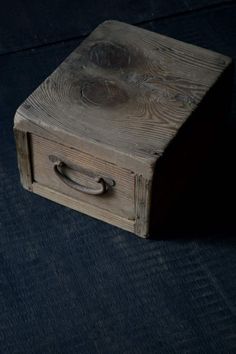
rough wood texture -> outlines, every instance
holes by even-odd
[[[138,235],[142,237],[146,237],[148,235],[149,231],[149,222],[151,203],[151,193],[152,181],[145,178],[141,175],[136,175],[135,178],[135,219],[134,232]]]
[[[96,168],[98,161],[104,161],[103,170],[118,182],[117,194],[103,202],[92,198],[92,203],[82,196],[82,201],[111,212],[128,220],[134,220],[134,231],[141,236],[147,236],[151,217],[154,211],[153,191],[156,183],[159,179],[159,159],[163,157],[168,162],[168,148],[172,141],[181,141],[181,131],[190,124],[190,131],[195,129],[195,123],[203,113],[205,118],[201,122],[203,130],[207,114],[212,115],[211,109],[205,115],[209,91],[227,76],[228,69],[231,65],[231,59],[226,56],[116,21],[106,21],[97,28],[42,84],[18,109],[15,118],[15,128],[32,133],[33,163],[34,181],[58,191],[71,198],[75,195],[66,187],[62,187],[51,175],[52,170],[48,158],[48,153],[55,150],[71,163],[82,164],[89,170]],[[77,159],[70,148],[80,151],[83,159]],[[170,189],[176,192],[176,188],[166,186],[167,194]],[[133,176],[122,178],[124,171]],[[42,141],[37,135],[52,141]],[[201,139],[201,131],[198,130],[198,138]],[[189,146],[184,145],[182,154]],[[159,205],[160,215],[163,211]],[[55,140],[61,144],[55,145]],[[113,163],[116,167],[111,169]],[[63,150],[58,147],[63,145]],[[165,194],[163,198],[165,205]]]
[[[134,221],[123,218],[107,210],[93,206],[93,205],[71,197],[65,194],[59,192],[35,182],[34,182],[32,186],[32,191],[37,194],[44,197],[68,207],[96,218],[107,222],[114,225],[131,232],[134,232]]]
[[[55,143],[32,134],[31,139],[31,146],[33,166],[33,178],[35,182],[60,192],[73,198],[93,205],[94,208],[103,209],[122,217],[131,220],[135,220],[134,209],[134,172],[127,169],[122,169],[115,165],[103,160],[95,158],[92,155],[86,154],[78,150]],[[73,168],[65,170],[65,174],[72,180],[83,185],[93,188],[95,187],[94,176],[102,176],[100,177],[111,179],[115,181],[115,185],[106,193],[100,196],[89,195],[75,190],[63,183],[55,174],[53,170],[53,163],[49,159],[49,155],[54,155],[71,167]],[[78,168],[83,169],[81,172],[75,170]],[[95,175],[90,177],[91,172]]]
[[[24,188],[27,189],[31,191],[32,189],[32,176],[30,163],[31,163],[29,147],[28,139],[28,135],[26,132],[14,129],[14,133],[16,145],[18,164],[18,166],[20,174],[21,183]]]
[[[137,157],[154,160],[163,153],[165,148],[181,126],[196,108],[206,93],[219,77],[224,69],[229,65],[230,59],[222,55],[151,32],[115,21],[106,21],[95,30],[23,104],[18,110],[17,114],[52,132],[60,131],[61,135],[71,135],[80,136],[87,139]]]

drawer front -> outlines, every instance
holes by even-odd
[[[135,218],[134,196],[135,180],[135,176],[133,172],[101,159],[80,151],[32,134],[30,137],[30,141],[32,168],[34,191],[38,192],[40,187],[46,187],[48,191],[48,198],[58,201],[60,203],[107,221],[116,224],[115,220],[107,220],[112,214],[130,221],[130,225],[124,228],[132,230],[132,226]],[[64,203],[60,196],[64,196],[68,197]],[[122,224],[122,218],[118,223]],[[88,210],[92,210],[91,214]]]

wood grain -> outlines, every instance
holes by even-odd
[[[106,21],[99,26],[28,98],[18,109],[15,116],[15,128],[31,134],[31,144],[33,191],[58,202],[114,224],[129,230],[142,237],[147,237],[150,231],[150,219],[165,219],[170,205],[182,189],[183,184],[188,183],[191,173],[186,172],[183,177],[175,178],[176,161],[187,161],[182,166],[181,171],[187,171],[192,162],[189,138],[194,131],[194,148],[201,137],[201,129],[210,125],[210,134],[215,128],[214,116],[223,115],[225,110],[216,105],[213,110],[212,100],[218,102],[224,94],[222,87],[229,87],[228,82],[232,60],[226,56],[116,21]],[[89,188],[95,188],[94,181],[87,177],[91,174],[102,176],[115,180],[115,188],[101,196],[88,196],[65,185],[53,172],[53,166],[48,155],[56,155],[70,167],[65,170],[68,178]],[[170,146],[177,146],[177,159],[172,156]],[[188,151],[188,159],[184,158],[186,151]],[[159,201],[155,201],[155,190]],[[79,172],[78,167],[87,173]],[[154,217],[156,207],[158,216]],[[158,161],[167,161],[164,165]]]
[[[99,209],[103,209],[122,217],[133,221],[135,217],[134,210],[134,172],[127,169],[122,169],[115,165],[82,152],[71,147],[67,147],[61,144],[55,143],[44,138],[31,134],[32,173],[34,182],[38,183],[78,200],[88,203]],[[115,185],[106,194],[99,196],[93,196],[77,191],[63,183],[56,175],[53,170],[53,162],[49,160],[49,155],[53,155],[68,165],[72,169],[65,169],[65,173],[71,180],[94,189],[96,186],[94,179],[95,176],[100,176],[105,179],[107,178],[115,181]]]
[[[24,103],[18,110],[19,115],[52,132],[60,132],[61,137],[69,141],[70,136],[82,137],[90,141],[107,146],[114,150],[118,150],[125,154],[146,159],[160,155],[182,125],[196,108],[208,90],[217,80],[221,74],[230,63],[230,59],[222,55],[151,32],[115,21],[106,21],[95,30]]]
[[[28,140],[28,135],[26,132],[14,129],[14,133],[16,146],[17,156],[18,165],[20,176],[21,183],[24,188],[31,191],[32,189],[32,178],[31,167],[30,152]]]
[[[151,204],[151,197],[152,181],[145,178],[141,175],[136,175],[135,178],[135,214],[136,216],[134,228],[134,232],[141,237],[147,237],[149,234],[149,224]]]
[[[98,208],[81,200],[76,199],[60,192],[34,182],[32,186],[32,191],[37,194],[58,203],[73,209],[80,212],[84,213],[124,229],[131,232],[134,232],[134,220],[128,220],[127,218],[123,218],[102,208]]]

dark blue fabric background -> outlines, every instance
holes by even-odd
[[[0,165],[0,354],[31,353],[79,353],[83,354],[104,353],[236,353],[236,277],[235,174],[233,170],[235,163],[235,88],[230,119],[214,158],[208,165],[208,171],[215,171],[205,175],[205,193],[198,200],[199,214],[189,223],[193,210],[189,207],[189,215],[182,215],[182,221],[189,225],[187,231],[174,230],[167,235],[157,233],[154,240],[143,240],[129,233],[54,203],[23,190],[19,182],[14,141],[12,131],[14,113],[23,100],[38,86],[99,22],[107,18],[116,18],[208,48],[236,58],[236,3],[232,1],[177,1],[117,2],[112,5],[105,2],[79,2],[73,1],[31,2],[25,0],[20,2],[8,2],[0,15],[0,139],[1,146]]]

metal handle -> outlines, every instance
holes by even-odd
[[[94,177],[94,180],[97,184],[97,188],[91,188],[80,184],[73,181],[69,178],[63,173],[62,168],[65,167],[70,168],[63,162],[59,160],[58,160],[54,162],[54,164],[53,168],[55,173],[60,180],[70,187],[78,191],[91,195],[99,195],[103,194],[107,191],[109,186],[108,185],[105,180],[101,177]]]

